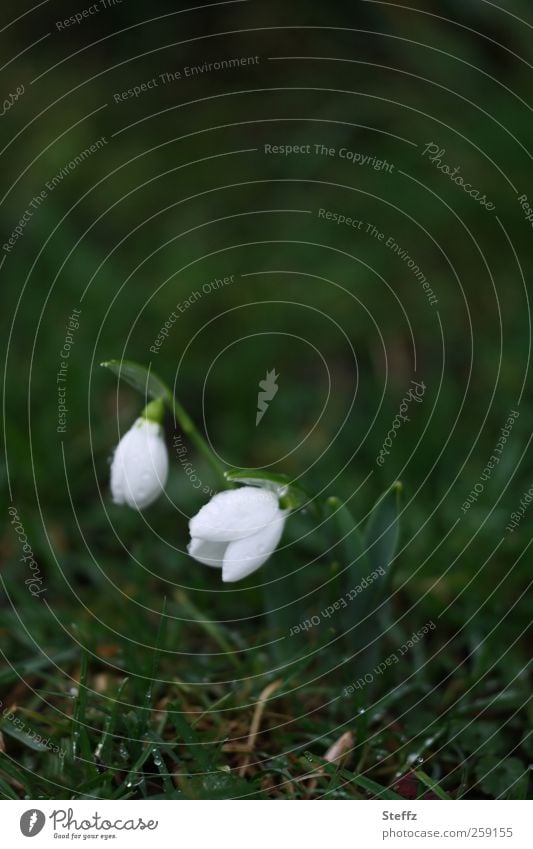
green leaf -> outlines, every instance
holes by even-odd
[[[133,789],[137,790],[144,785],[146,778],[143,769],[144,765],[153,753],[153,745],[145,740],[143,742],[141,752],[137,759],[126,774],[122,782],[116,791],[112,794],[111,798],[115,799],[120,798],[126,798],[128,790]]]
[[[337,497],[329,497],[326,503],[335,531],[335,546],[342,568],[347,568],[348,577],[345,585],[356,586],[371,571],[365,548],[365,544],[352,515],[347,506]]]
[[[364,620],[375,610],[375,595],[365,583],[372,571],[365,548],[365,544],[349,508],[334,496],[326,501],[326,511],[330,513],[330,522],[334,525],[335,541],[334,546],[341,568],[336,594],[350,599],[347,607],[343,609],[341,619],[345,629],[351,629]],[[352,632],[350,639],[353,649],[357,643],[365,644],[369,638],[372,623],[367,621],[364,626],[365,634]]]
[[[166,399],[170,393],[168,386],[163,382],[155,372],[141,365],[131,361],[125,360],[117,360],[113,359],[102,363],[101,366],[108,369],[135,389],[142,395],[143,399]]]
[[[72,751],[74,759],[79,758],[83,759],[89,775],[94,775],[97,771],[93,759],[88,731],[89,725],[86,721],[87,703],[89,687],[88,686],[88,654],[86,650],[82,649],[78,690],[78,694],[75,701],[74,710],[71,724],[72,730]]]
[[[250,798],[254,793],[258,792],[253,784],[240,777],[222,770],[218,770],[201,778],[193,776],[189,778],[184,784],[187,789],[189,798],[214,800],[223,799],[238,799],[243,797]]]
[[[171,776],[168,771],[164,758],[165,751],[163,747],[154,746],[152,756],[153,761],[162,779],[164,790],[166,795],[172,794],[175,788],[174,787]]]
[[[170,723],[174,726],[177,736],[187,751],[194,765],[203,773],[208,773],[214,766],[214,758],[218,756],[218,749],[214,743],[191,726],[186,717],[181,704],[177,701],[167,704],[167,710]],[[183,751],[178,749],[180,761],[183,765]]]
[[[388,567],[395,554],[398,538],[399,492],[400,484],[396,483],[380,499],[371,513],[365,535],[362,536],[348,507],[335,497],[328,498],[326,508],[335,531],[334,545],[341,567],[338,584],[339,596],[348,601],[347,607],[343,608],[340,620],[344,629],[344,638],[349,640],[350,649],[355,652],[353,671],[362,674],[370,670],[378,653],[381,630],[381,617],[376,614],[376,610],[386,591]]]
[[[154,693],[154,686],[157,682],[157,672],[161,657],[162,650],[165,645],[168,622],[168,618],[166,613],[167,605],[167,599],[164,597],[153,654],[150,673],[148,677],[149,681],[144,697],[144,710],[141,716],[140,733],[144,734],[147,732],[151,716]]]
[[[399,536],[400,495],[402,490],[402,484],[397,480],[384,494],[372,509],[365,533],[365,538],[368,556],[372,570],[384,569],[390,576],[390,566],[396,554]]]
[[[30,770],[16,763],[6,754],[0,751],[0,773],[3,777],[7,776],[18,785],[24,787],[29,798],[38,798],[33,779],[40,778]]]
[[[343,640],[347,645],[350,652],[355,655],[352,660],[352,674],[364,674],[372,668],[376,660],[380,633],[380,623],[375,613],[378,590],[377,585],[383,578],[371,579],[372,566],[369,560],[364,541],[349,508],[334,496],[326,501],[326,512],[330,513],[330,522],[333,526],[335,539],[334,548],[341,567],[338,577],[332,588],[338,599],[343,599],[348,605],[338,611],[338,623],[343,632]]]
[[[107,368],[121,379],[125,381],[142,395],[144,399],[150,398],[154,400],[162,398],[166,400],[171,393],[167,385],[161,380],[157,374],[141,365],[131,361],[114,359],[101,363],[101,366]]]
[[[50,751],[49,746],[40,742],[32,737],[31,735],[41,736],[43,735],[37,735],[34,729],[25,724],[25,730],[12,725],[10,721],[5,721],[0,724],[0,730],[5,734],[15,739],[22,744],[35,751],[41,752]]]
[[[440,786],[440,785],[429,776],[425,772],[421,770],[415,770],[415,775],[419,780],[423,784],[428,788],[436,795],[441,799],[448,800],[451,798]]]
[[[125,678],[121,681],[116,694],[112,698],[112,705],[110,713],[107,719],[101,740],[96,750],[96,753],[103,763],[107,765],[111,762],[115,727],[119,711],[124,710],[121,701],[124,689],[128,682],[129,678]]]
[[[284,508],[294,510],[310,502],[310,497],[300,485],[292,483],[290,477],[284,474],[274,473],[251,469],[233,469],[225,472],[225,479],[231,483],[239,483],[250,486],[259,486],[274,492],[280,499]]]
[[[351,781],[365,790],[373,796],[377,798],[388,800],[400,800],[406,802],[403,798],[388,788],[384,787],[370,779],[361,775],[352,775]]]
[[[249,485],[259,485],[271,483],[273,489],[280,490],[288,487],[291,482],[289,476],[283,474],[267,472],[262,470],[246,469],[233,469],[225,471],[225,477],[232,482],[237,482]]]
[[[363,775],[357,775],[345,769],[338,769],[338,774],[344,779],[363,789],[373,797],[388,800],[395,800],[405,802],[405,799],[389,788],[385,787]],[[306,753],[306,757],[310,760],[317,762],[322,761],[322,765],[325,770],[333,765]]]
[[[53,654],[41,656],[19,663],[16,668],[10,667],[0,671],[0,686],[7,687],[8,685],[41,672],[48,667],[65,663],[75,658],[79,652],[77,646]]]
[[[1,778],[0,779],[0,790],[6,798],[20,801],[20,797],[10,785]]]

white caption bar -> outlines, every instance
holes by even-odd
[[[2,805],[2,844],[9,847],[30,846],[36,848],[64,845],[68,841],[86,845],[132,847],[152,845],[173,846],[193,841],[202,847],[214,846],[218,849],[268,849],[290,845],[289,839],[307,847],[387,847],[457,847],[496,847],[522,849],[532,846],[530,802],[521,801],[426,801],[422,802],[334,801],[329,800],[272,802],[267,809],[263,801],[38,801],[4,801]]]

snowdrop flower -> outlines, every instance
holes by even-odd
[[[114,504],[126,504],[133,509],[142,510],[154,502],[163,491],[168,477],[168,454],[161,425],[164,412],[164,407],[162,401],[156,400],[147,405],[141,416],[121,439],[115,451],[111,464],[111,477],[110,486]]]
[[[189,522],[191,538],[188,548],[190,556],[203,564],[222,569],[223,582],[234,582],[246,577],[260,567],[271,555],[280,541],[288,511],[280,509],[276,492],[253,486],[244,486],[240,488],[221,492],[214,496]]]

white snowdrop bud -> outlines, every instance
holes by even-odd
[[[191,536],[188,551],[192,558],[206,565],[221,568],[223,582],[234,582],[246,577],[260,567],[271,555],[280,541],[288,511],[280,509],[276,494],[269,490],[252,486],[246,486],[218,493],[190,520],[189,527]]]
[[[154,502],[163,491],[167,481],[169,461],[161,423],[164,413],[163,401],[155,400],[149,404],[127,433],[121,439],[114,453],[111,464],[111,479],[110,484],[113,501],[117,504],[126,504],[133,509],[142,510]]]

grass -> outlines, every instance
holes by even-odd
[[[525,798],[531,740],[526,734],[531,693],[524,671],[511,663],[508,651],[483,664],[477,663],[472,632],[448,636],[446,651],[431,636],[398,665],[389,668],[371,684],[347,696],[340,686],[349,687],[353,677],[353,660],[343,660],[335,644],[316,651],[317,635],[306,641],[307,656],[274,660],[267,652],[251,651],[233,623],[214,622],[181,591],[170,594],[160,615],[132,613],[131,603],[119,611],[107,599],[90,608],[79,630],[63,621],[63,642],[72,648],[59,652],[45,637],[51,626],[48,608],[42,603],[32,612],[33,631],[42,634],[37,659],[4,672],[0,679],[5,700],[22,727],[3,717],[0,728],[5,742],[1,762],[1,789],[6,798],[348,798],[480,798],[494,796]],[[339,764],[323,761],[326,751],[349,729],[354,740]],[[113,613],[116,635],[112,642],[107,630],[90,624],[92,609],[104,620]],[[393,649],[410,637],[405,624],[396,624],[385,642]],[[255,644],[268,643],[270,634],[260,622],[253,631]],[[154,578],[152,587],[143,589],[143,603],[154,601],[158,586]],[[464,656],[464,645],[471,640],[472,652]],[[153,636],[154,649],[141,649]],[[36,746],[36,735],[51,742]],[[76,646],[81,639],[87,648],[84,652]]]

